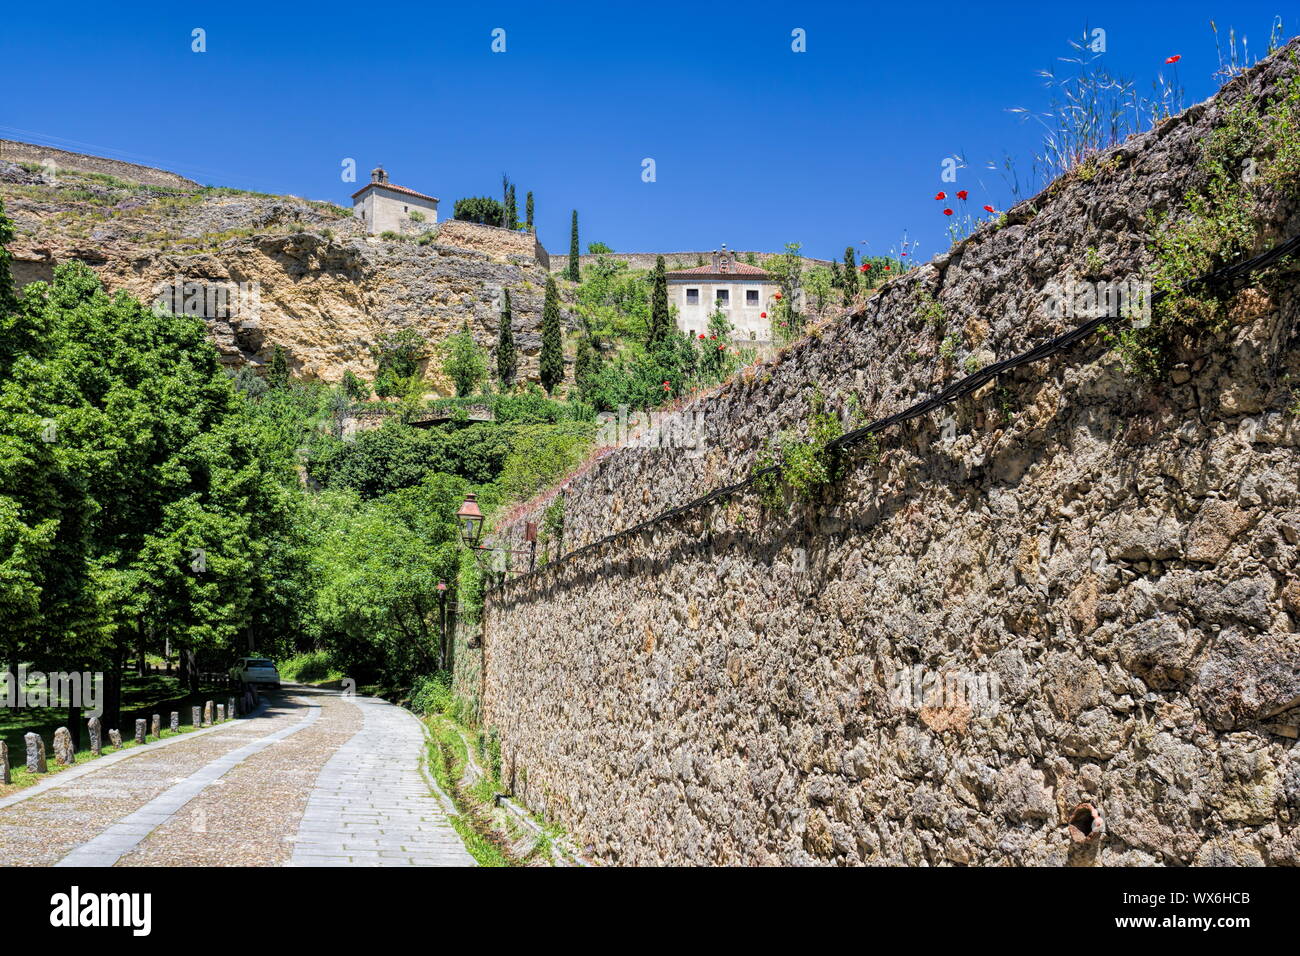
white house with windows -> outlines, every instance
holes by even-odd
[[[771,341],[770,307],[780,286],[770,274],[757,266],[735,261],[724,245],[721,252],[713,252],[710,264],[666,272],[670,303],[677,306],[677,324],[680,330],[693,337],[707,333],[709,318],[715,308],[720,310],[733,327],[733,341],[765,343]]]
[[[371,172],[371,181],[353,195],[354,216],[362,220],[371,236],[391,231],[400,234],[419,233],[437,224],[438,199],[389,182],[387,174],[381,166]]]

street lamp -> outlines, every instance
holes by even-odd
[[[466,546],[476,550],[482,530],[484,518],[476,500],[476,494],[469,493],[457,513],[461,536]]]
[[[439,656],[440,668],[445,668],[447,664],[449,645],[447,634],[446,596],[447,586],[446,581],[440,580],[436,585],[439,601],[439,637],[440,641]]]
[[[508,570],[518,574],[527,573],[525,569],[504,569],[504,554],[535,554],[536,540],[532,540],[532,550],[523,550],[488,546],[478,544],[483,531],[484,517],[477,503],[475,494],[471,493],[466,495],[465,499],[457,514],[462,542],[474,554],[476,562],[482,567],[481,555],[497,554],[502,565],[498,573],[503,575]],[[535,526],[530,522],[531,535],[535,538]]]

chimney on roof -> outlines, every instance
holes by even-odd
[[[717,266],[717,271],[724,273],[730,273],[731,257],[727,250],[726,244],[723,243],[720,257]]]
[[[382,184],[388,182],[388,177],[386,172],[381,165],[371,171],[371,183]]]
[[[718,251],[714,250],[711,254],[711,266],[713,273],[718,273],[720,266],[720,259]]]

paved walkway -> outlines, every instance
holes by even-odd
[[[364,727],[331,757],[318,778],[295,839],[291,866],[365,865],[370,866],[426,866],[475,865],[436,799],[430,797],[429,788],[417,766],[425,747],[424,732],[417,719],[407,711],[370,698],[350,698],[364,713]]]
[[[51,778],[27,799],[16,793],[0,807],[0,864],[81,866],[258,865],[474,865],[418,768],[425,748],[423,729],[413,714],[380,700],[350,697],[316,688],[293,688],[274,696],[262,715],[227,723],[201,734],[178,737],[135,754],[128,750],[98,769],[95,761]]]

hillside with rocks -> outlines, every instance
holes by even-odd
[[[232,367],[264,365],[277,345],[286,349],[293,374],[302,380],[339,381],[347,371],[371,378],[376,367],[370,348],[384,334],[415,327],[432,344],[468,321],[480,346],[495,344],[498,321],[496,298],[501,288],[510,288],[521,376],[536,379],[544,269],[529,257],[478,251],[434,240],[428,243],[368,236],[349,210],[326,202],[191,185],[179,177],[96,157],[64,158],[50,168],[32,160],[41,148],[31,147],[12,160],[15,150],[0,150],[0,197],[17,230],[14,271],[17,284],[49,279],[58,263],[81,259],[94,267],[110,290],[123,290],[151,302],[160,288],[181,281],[206,285],[255,283],[256,302],[240,302],[230,315],[205,315],[224,363]],[[425,371],[435,385],[441,384],[436,360]]]

